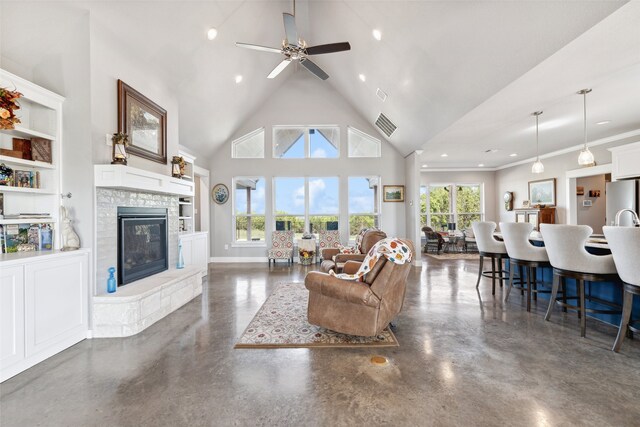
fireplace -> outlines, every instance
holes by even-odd
[[[118,207],[117,211],[118,217],[118,287],[168,269],[167,218],[167,208]]]

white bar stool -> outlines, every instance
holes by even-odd
[[[503,270],[502,263],[502,259],[508,259],[506,248],[504,243],[495,239],[493,235],[496,229],[496,222],[473,222],[472,227],[475,235],[476,241],[480,256],[478,277],[476,287],[478,288],[482,277],[492,278],[492,295],[495,295],[495,289],[496,279],[500,280],[500,285],[502,288],[503,282],[507,280],[507,272]],[[490,257],[492,265],[491,270],[483,271],[484,257]],[[496,260],[497,264],[498,269],[496,269]]]
[[[634,227],[616,227],[604,226],[603,230],[613,257],[616,268],[620,277],[623,281],[623,304],[621,321],[616,339],[612,350],[618,353],[628,329],[630,329],[635,332],[639,332],[640,329],[633,326],[633,322],[630,322],[633,302],[633,295],[640,295],[640,228]]]
[[[620,314],[621,310],[605,310],[587,309],[585,305],[585,281],[594,282],[620,282],[612,255],[593,255],[587,252],[585,248],[586,241],[593,231],[591,227],[584,225],[570,225],[540,224],[541,231],[549,259],[553,269],[553,284],[551,297],[545,319],[549,321],[554,304],[558,303],[568,308],[577,310],[581,323],[581,338],[586,336],[586,313]],[[570,278],[577,280],[577,297],[565,297],[563,302],[556,301],[558,291],[561,281]],[[578,306],[567,304],[566,299],[578,299]]]
[[[542,267],[551,267],[547,253],[545,248],[536,246],[530,243],[529,237],[534,228],[533,224],[527,223],[512,223],[500,222],[500,227],[509,259],[510,266],[509,285],[505,297],[505,301],[507,301],[513,285],[514,274],[517,267],[519,269],[520,283],[519,289],[525,289],[527,293],[527,311],[530,312],[532,295],[537,301],[537,280],[536,269]],[[527,285],[524,288],[524,281],[523,268],[526,268]]]

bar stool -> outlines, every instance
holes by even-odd
[[[623,301],[622,315],[618,333],[612,350],[618,353],[627,332],[627,328],[635,332],[639,332],[640,328],[634,327],[632,322],[630,322],[633,300],[633,295],[640,295],[640,228],[634,227],[616,227],[604,226],[603,230],[613,257],[618,273],[623,282],[623,288],[624,292]]]
[[[586,241],[593,231],[591,227],[584,225],[567,225],[541,224],[541,231],[550,262],[553,268],[553,284],[551,296],[545,320],[549,320],[555,302],[568,308],[577,310],[580,319],[581,337],[586,337],[586,313],[620,314],[620,310],[605,310],[587,309],[585,305],[585,281],[594,282],[616,282],[620,280],[614,263],[612,255],[593,255],[588,253],[585,248]],[[565,278],[571,278],[577,280],[577,296],[569,298],[565,296],[562,302],[556,300],[561,281],[564,283]],[[570,305],[565,301],[569,299],[578,299],[578,306]]]
[[[505,299],[505,303],[507,301],[511,290],[513,286],[514,274],[517,266],[519,271],[520,281],[520,286],[514,286],[519,289],[526,289],[527,297],[527,312],[530,312],[532,295],[537,302],[537,280],[536,269],[542,267],[551,267],[547,253],[545,248],[532,245],[528,239],[534,227],[531,223],[510,223],[500,222],[500,226],[509,259],[510,265],[509,286],[506,292]],[[523,268],[526,268],[527,277],[526,288],[524,288],[524,281]]]
[[[502,288],[503,282],[507,280],[507,273],[502,266],[502,259],[509,259],[506,249],[505,244],[495,239],[493,235],[496,229],[496,222],[473,222],[472,226],[475,236],[480,257],[479,262],[479,270],[476,288],[478,288],[482,277],[492,278],[492,295],[495,295],[495,289],[496,279],[500,280],[500,285]],[[491,270],[483,271],[484,257],[490,257],[492,266]],[[498,264],[498,269],[496,269],[496,260]]]

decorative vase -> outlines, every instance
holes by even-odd
[[[179,241],[178,248],[178,261],[176,267],[178,269],[183,269],[184,267],[184,260],[183,256],[182,245],[181,241]]]
[[[108,293],[112,293],[116,292],[117,286],[116,280],[114,276],[114,274],[116,270],[114,267],[109,267],[108,271],[110,275],[107,281],[107,291]]]

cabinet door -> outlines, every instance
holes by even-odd
[[[25,355],[24,330],[24,285],[23,266],[16,266],[14,267],[4,267],[0,268],[0,366],[4,368],[24,359]]]
[[[200,266],[207,271],[208,264],[207,253],[207,249],[208,239],[206,234],[200,234],[195,236],[194,241],[194,251],[192,261],[193,259],[193,264]]]
[[[538,219],[539,217],[537,212],[529,212],[527,215],[527,222],[531,223],[534,227],[534,230],[538,230]]]
[[[63,343],[70,345],[85,338],[88,327],[87,318],[88,258],[87,254],[78,254],[78,256],[71,256],[48,261],[29,264],[25,268],[25,309],[26,353],[27,357],[52,348]]]
[[[525,222],[526,222],[526,217],[525,213],[516,213],[516,222],[520,223]]]
[[[180,238],[182,243],[182,249],[184,264],[185,266],[193,264],[193,257],[194,251],[193,240],[193,236],[186,236]]]

